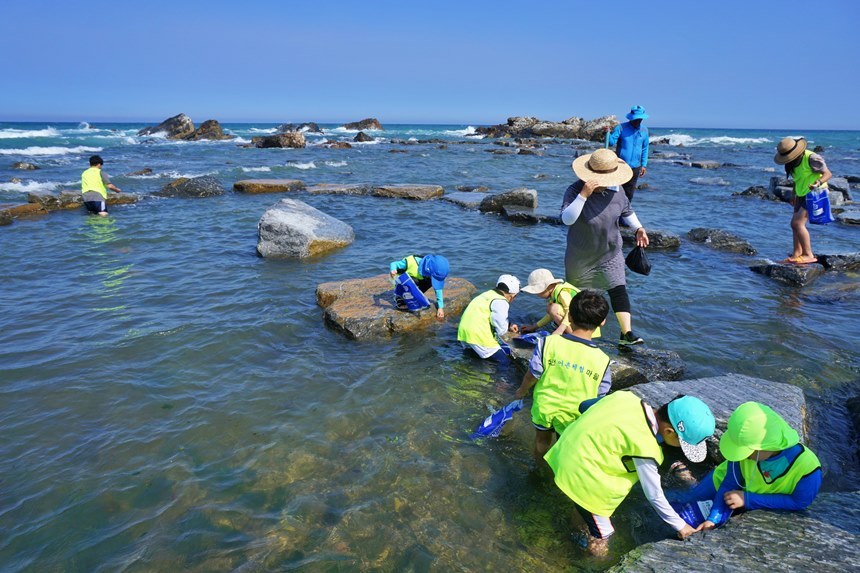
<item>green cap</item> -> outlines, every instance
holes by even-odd
[[[786,421],[769,407],[763,404],[755,402],[746,402],[735,409],[729,418],[727,428],[720,440],[719,447],[722,454],[729,461],[737,462],[747,458],[756,450],[775,451],[780,451],[795,445],[799,442],[799,435]]]

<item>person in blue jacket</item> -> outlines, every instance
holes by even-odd
[[[399,260],[391,262],[389,267],[390,275],[393,279],[399,274],[405,273],[410,276],[421,291],[425,293],[432,287],[435,293],[437,308],[437,318],[444,318],[444,307],[443,292],[445,280],[449,273],[449,262],[444,256],[431,254],[423,255],[409,255]]]
[[[639,177],[645,177],[648,158],[649,136],[648,128],[642,125],[642,121],[649,117],[642,106],[632,106],[630,113],[625,116],[629,121],[616,126],[608,136],[608,142],[609,146],[616,145],[616,154],[628,164],[633,169],[633,177],[626,183],[622,185],[628,200],[632,203]]]

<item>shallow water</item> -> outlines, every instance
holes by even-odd
[[[491,367],[463,358],[456,341],[456,320],[431,332],[373,344],[349,341],[325,328],[313,292],[320,282],[379,274],[393,258],[430,249],[449,256],[454,273],[485,289],[504,271],[524,278],[538,265],[563,272],[564,230],[556,226],[520,226],[441,201],[421,203],[368,197],[294,195],[353,226],[357,241],[347,249],[306,261],[263,260],[255,256],[256,226],[263,211],[282,196],[227,195],[203,200],[146,199],[102,219],[62,211],[0,229],[3,260],[0,305],[0,562],[9,571],[274,570],[534,570],[603,569],[607,564],[584,558],[569,534],[577,528],[564,496],[531,464],[528,416],[517,417],[506,434],[490,444],[469,443],[467,435],[491,405],[504,403],[513,389]],[[676,253],[652,252],[653,274],[629,277],[636,331],[654,348],[677,350],[686,362],[688,378],[735,372],[796,384],[819,398],[812,411],[836,418],[811,440],[825,460],[825,488],[857,488],[854,452],[835,443],[846,421],[838,403],[860,371],[856,342],[860,291],[856,274],[827,275],[807,289],[786,288],[745,268],[754,258],[722,253],[686,241]],[[492,155],[493,144],[404,146],[408,153],[390,155],[388,142],[345,150],[241,150],[232,143],[143,143],[132,135],[138,126],[117,125],[95,130],[61,126],[0,124],[0,181],[14,176],[52,188],[72,188],[94,147],[107,159],[105,168],[124,191],[150,193],[176,176],[212,173],[228,187],[243,177],[296,177],[308,182],[438,183],[450,191],[457,185],[488,185],[495,191],[526,185],[538,190],[542,208],[556,209],[570,177],[571,147],[552,144],[543,157]],[[768,184],[777,133],[677,130],[695,139],[681,147],[658,148],[739,165],[710,172],[654,161],[633,204],[644,225],[682,235],[695,226],[719,227],[747,238],[765,258],[782,259],[790,247],[789,206],[729,195],[754,184]],[[637,497],[619,514],[616,552],[668,533]],[[813,133],[835,175],[860,173],[860,134],[854,132]],[[832,225],[811,228],[818,252],[860,251],[860,229]],[[461,139],[458,126],[396,126],[376,137]],[[512,307],[516,318],[535,318],[540,301],[523,295]],[[0,183],[0,202],[22,201],[24,187]],[[31,173],[6,169],[15,160],[30,160],[44,168]],[[692,178],[714,176],[731,185],[690,184]],[[154,177],[121,177],[121,173],[152,167]],[[254,126],[228,126],[246,140]],[[64,154],[44,154],[56,147],[88,149]],[[13,139],[13,128],[41,133]],[[619,336],[613,323],[604,336]]]

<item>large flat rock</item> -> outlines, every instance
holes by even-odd
[[[723,573],[735,571],[775,571],[838,572],[857,571],[860,558],[860,492],[843,493],[822,493],[805,512],[779,512],[756,510],[733,518],[725,527],[702,534],[696,534],[687,542],[668,540],[645,544],[627,554],[611,571],[616,573],[639,572],[692,573]]]
[[[483,198],[483,195],[471,192],[464,192],[460,192],[446,193],[442,198],[443,201],[447,201],[468,209],[478,209]]]
[[[757,254],[757,250],[746,240],[736,235],[720,229],[706,228],[694,228],[689,231],[687,235],[689,239],[697,243],[703,244],[714,249],[734,253],[738,253],[748,255],[753,255]]]
[[[323,183],[312,185],[306,189],[308,193],[316,195],[326,194],[333,195],[367,195],[370,191],[370,185],[360,183],[352,184],[329,184]]]
[[[427,200],[441,197],[444,193],[443,187],[437,185],[396,184],[394,185],[386,185],[374,187],[373,195],[381,197],[385,197],[402,198],[414,200]]]
[[[663,231],[646,227],[649,240],[648,250],[676,250],[680,247],[681,241],[679,236],[667,231]],[[621,227],[620,230],[624,246],[631,247],[636,246],[636,242],[635,231],[628,227]]]
[[[701,399],[710,407],[717,421],[717,429],[714,437],[708,440],[708,454],[711,461],[718,464],[723,459],[718,450],[718,441],[725,429],[729,417],[736,407],[747,401],[756,401],[768,405],[783,417],[801,435],[801,440],[805,443],[806,429],[806,400],[801,389],[792,385],[736,374],[730,374],[722,376],[688,380],[639,384],[629,389],[656,407],[662,405],[680,394],[692,395]]]
[[[437,323],[435,304],[428,309],[414,313],[395,309],[393,290],[388,273],[373,277],[320,284],[316,289],[317,304],[325,309],[324,318],[327,325],[353,339],[368,339],[381,338],[412,331],[424,330]],[[446,320],[456,319],[470,302],[477,289],[473,284],[462,278],[448,277],[445,282],[444,296]],[[435,303],[435,291],[431,289],[425,294],[431,303]]]
[[[803,265],[776,263],[769,263],[767,264],[750,266],[751,271],[767,276],[788,285],[795,286],[805,286],[811,283],[824,273],[824,267],[820,264],[807,264]]]
[[[354,240],[354,232],[349,225],[300,201],[289,199],[283,199],[265,212],[258,225],[259,240],[257,247],[258,254],[263,257],[289,257],[304,258],[321,254],[351,244]]]
[[[533,189],[522,188],[518,188],[501,193],[488,195],[483,198],[479,207],[482,212],[489,212],[502,213],[504,206],[515,206],[536,209],[538,206],[538,198],[537,191]]]
[[[303,181],[290,179],[251,179],[235,182],[232,189],[237,192],[252,194],[257,194],[283,192],[295,191],[304,189],[305,185]]]
[[[80,191],[64,190],[58,194],[40,193],[32,193],[28,194],[28,202],[32,204],[39,204],[45,209],[51,211],[56,210],[73,209],[83,207],[83,197]],[[134,194],[126,193],[109,193],[105,203],[108,205],[118,205],[131,204],[137,202],[138,196]]]

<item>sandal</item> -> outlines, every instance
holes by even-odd
[[[818,261],[817,257],[814,256],[807,259],[800,257],[795,258],[791,260],[791,264],[802,265],[817,263]]]

